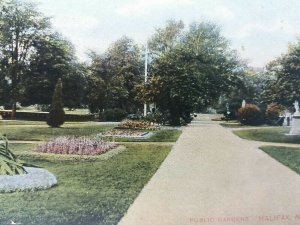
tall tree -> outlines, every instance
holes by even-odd
[[[66,107],[73,108],[80,106],[83,100],[85,82],[83,66],[78,63],[75,56],[75,50],[72,44],[57,33],[52,33],[36,39],[34,43],[35,51],[29,58],[30,63],[24,75],[24,78],[22,83],[24,88],[24,93],[23,102],[26,104],[51,104],[51,96],[54,90],[57,80],[61,77],[64,84],[64,102]],[[73,92],[75,88],[76,92]]]
[[[50,26],[48,18],[44,17],[41,13],[37,11],[35,6],[31,3],[17,0],[9,0],[5,1],[1,1],[0,4],[1,11],[0,16],[0,53],[1,61],[6,62],[6,66],[3,71],[5,75],[10,81],[10,94],[12,105],[12,116],[15,117],[16,103],[20,97],[20,89],[21,91],[20,83],[25,69],[28,64],[28,60],[34,49],[34,42],[36,38],[42,36]]]
[[[153,58],[150,71],[150,81],[142,90],[144,93],[144,97],[148,98],[148,102],[155,101],[159,109],[170,115],[170,122],[174,125],[178,125],[181,118],[189,121],[189,114],[194,110],[202,110],[211,105],[215,104],[221,95],[229,91],[233,85],[236,85],[236,73],[241,65],[234,51],[230,50],[227,40],[221,36],[219,27],[214,24],[208,23],[193,23],[187,31],[182,31],[181,23],[177,23],[173,22],[171,27],[169,23],[164,29],[159,29],[159,34],[153,35],[170,38],[167,34],[174,30],[174,26],[177,26],[177,34],[172,36],[171,41],[164,41],[153,37],[152,41],[157,41],[162,43],[151,44],[154,46],[164,46],[164,43],[173,43],[162,49],[157,58]],[[166,35],[161,34],[165,31]]]
[[[111,108],[119,108],[131,113],[137,109],[139,103],[135,101],[136,91],[135,86],[142,82],[142,62],[139,48],[132,40],[126,37],[123,37],[112,44],[108,50],[103,55],[98,55],[94,53],[90,55],[92,62],[90,69],[90,80],[95,82],[90,89],[88,96],[90,96],[93,110],[99,111]],[[99,89],[94,85],[99,83]]]
[[[295,43],[290,45],[287,53],[282,55],[282,56],[269,63],[267,67],[268,71],[266,72],[275,77],[276,78],[270,81],[268,87],[265,92],[266,101],[271,102],[276,102],[288,107],[291,107],[295,100],[300,100],[300,65],[300,39]]]

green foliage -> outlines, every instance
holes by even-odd
[[[300,82],[300,66],[299,68],[300,60],[300,39],[295,43],[290,45],[288,52],[270,63],[267,68],[269,73],[275,75],[275,80],[269,83],[268,87],[265,92],[267,102],[277,102],[287,107],[291,107],[294,101],[300,99],[300,88],[299,90]]]
[[[16,102],[22,98],[23,94],[23,88],[21,84],[28,62],[30,55],[30,53],[34,51],[34,43],[37,38],[45,34],[50,26],[49,19],[43,16],[32,3],[16,0],[10,0],[6,1],[1,1],[0,4],[1,11],[0,16],[0,51],[1,71],[5,77],[10,79],[11,82],[6,83],[10,95],[5,96],[10,99],[13,104],[13,114],[16,109]]]
[[[284,113],[285,107],[281,105],[276,103],[272,103],[268,105],[267,108],[265,115],[265,119],[267,124],[272,125],[282,125],[283,121],[283,117],[282,120],[279,116]]]
[[[93,53],[89,54],[92,62],[89,67],[87,97],[88,104],[91,112],[100,112],[100,111],[114,108],[118,108],[126,111],[127,112],[135,112],[141,105],[136,99],[137,92],[135,88],[136,85],[141,83],[143,79],[142,74],[142,68],[143,64],[141,60],[141,55],[138,46],[130,39],[126,37],[123,37],[112,44],[104,54],[100,55]]]
[[[59,127],[64,123],[65,119],[65,113],[63,109],[62,96],[62,83],[61,79],[59,79],[56,85],[56,87],[53,95],[51,109],[48,115],[47,122],[48,125],[52,127]]]
[[[149,114],[144,117],[144,120],[149,122],[154,123],[161,125],[164,125],[167,121],[168,120],[167,115],[164,114],[158,111],[157,112]]]
[[[2,136],[0,136],[0,175],[8,175],[12,176],[13,175],[26,174],[26,172],[22,165],[15,155],[9,150],[8,145],[8,141],[6,137]]]
[[[83,66],[77,63],[75,56],[75,50],[72,44],[57,33],[53,33],[37,38],[34,42],[35,51],[30,56],[30,65],[26,71],[22,84],[24,88],[24,94],[23,101],[25,105],[42,104],[51,104],[51,97],[58,79],[61,78],[64,84],[64,90],[63,97],[65,106],[71,108],[79,107],[82,103],[85,89],[85,84],[86,82],[83,76],[84,69]]]
[[[240,123],[246,125],[258,125],[263,124],[263,115],[261,111],[256,105],[252,104],[246,104],[246,106],[238,110],[238,115]]]
[[[117,108],[113,109],[108,109],[104,111],[99,113],[99,117],[100,121],[120,121],[126,118],[127,114],[128,113],[124,110]]]
[[[138,89],[141,92],[138,97],[142,100],[150,103],[155,102],[160,111],[169,116],[169,121],[171,125],[180,125],[181,121],[185,123],[190,121],[190,113],[196,110],[198,111],[202,110],[208,106],[216,103],[221,95],[229,91],[235,83],[236,75],[235,71],[239,69],[240,65],[236,56],[229,48],[228,42],[221,36],[219,28],[215,25],[210,23],[195,23],[190,26],[188,30],[184,32],[182,22],[169,21],[164,29],[158,29],[157,32],[150,41],[149,46],[153,46],[155,54],[152,55],[152,63],[150,71],[151,76],[149,83],[143,87],[139,86]]]

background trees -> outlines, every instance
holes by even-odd
[[[149,83],[140,89],[144,92],[143,100],[149,102],[154,101],[160,110],[170,115],[170,123],[177,126],[180,122],[180,117],[188,122],[190,113],[194,110],[200,111],[216,103],[221,95],[230,91],[232,87],[236,85],[236,72],[241,67],[235,52],[229,49],[229,45],[225,38],[221,36],[220,30],[215,24],[207,23],[195,23],[191,24],[188,30],[183,30],[183,26],[182,22],[169,21],[164,29],[158,29],[157,32],[150,41],[149,46],[153,46],[155,50],[151,60],[150,79]]]
[[[77,61],[75,57],[75,50],[72,44],[57,33],[50,33],[50,34],[37,38],[34,42],[35,51],[30,55],[29,64],[23,78],[22,83],[24,90],[24,95],[22,101],[25,105],[38,104],[44,104],[48,105],[51,104],[51,97],[53,93],[55,85],[58,79],[61,78],[64,85],[64,106],[71,108],[79,107],[83,100],[85,81],[82,66]]]
[[[275,78],[269,82],[267,87],[265,91],[266,99],[267,102],[276,102],[283,105],[291,107],[294,101],[300,99],[300,66],[300,39],[295,43],[290,45],[287,53],[276,59],[269,64],[267,68],[267,73]]]
[[[30,55],[34,50],[34,42],[36,38],[44,35],[44,34],[50,26],[49,19],[45,17],[35,9],[34,5],[30,3],[26,3],[16,0],[11,0],[7,1],[1,1],[0,4],[1,11],[0,16],[0,60],[3,64],[0,72],[11,82],[8,83],[13,112],[13,117],[16,109],[16,102],[20,99],[23,88],[20,84],[25,70],[28,65]]]
[[[139,48],[132,40],[126,37],[123,37],[112,44],[108,50],[103,55],[98,55],[94,53],[90,54],[92,61],[89,71],[88,82],[89,82],[88,95],[89,108],[92,112],[101,111],[107,109],[117,108],[125,110],[127,112],[135,112],[140,105],[136,100],[137,90],[136,92],[135,86],[143,80],[142,73],[143,69],[143,65]]]

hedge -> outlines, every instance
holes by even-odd
[[[15,119],[21,120],[38,121],[45,121],[47,120],[48,112],[27,112],[17,111],[16,114]],[[65,117],[65,121],[74,122],[94,121],[95,121],[96,118],[94,114],[66,114]],[[0,115],[1,115],[3,119],[11,119],[11,111],[9,110],[0,110]]]

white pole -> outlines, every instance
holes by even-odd
[[[148,43],[146,43],[145,58],[145,76],[144,81],[146,85],[148,77],[147,71],[148,69],[147,70],[148,66]],[[147,105],[148,104],[144,103],[144,116],[148,115],[147,114]]]

